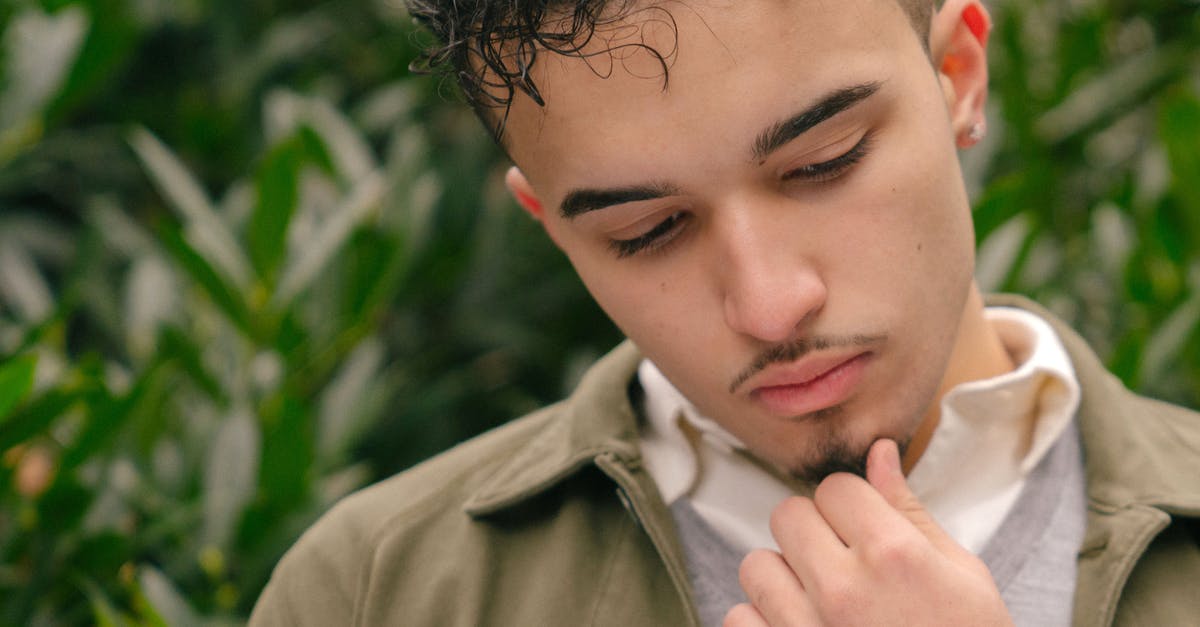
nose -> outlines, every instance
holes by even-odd
[[[728,220],[723,234],[725,255],[719,261],[725,321],[732,330],[764,342],[777,343],[792,339],[824,306],[827,296],[827,287],[808,250],[811,246],[768,215],[755,216],[755,212],[741,211]]]

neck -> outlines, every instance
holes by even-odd
[[[924,452],[940,420],[941,400],[953,388],[963,383],[994,377],[1013,370],[1015,365],[991,324],[985,319],[983,299],[977,287],[972,284],[960,321],[957,338],[942,381],[936,396],[906,449],[902,464],[905,473],[909,472]]]

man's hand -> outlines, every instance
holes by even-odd
[[[812,499],[790,498],[774,511],[770,526],[783,554],[762,550],[751,553],[742,563],[739,577],[750,603],[734,607],[725,618],[725,627],[858,626],[902,625],[1007,626],[1012,623],[986,565],[945,534],[910,491],[901,470],[896,444],[890,440],[876,441],[868,454],[867,481],[849,474],[835,474],[822,481]]]

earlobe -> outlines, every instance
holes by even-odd
[[[511,194],[520,206],[536,220],[542,221],[544,216],[544,209],[525,176],[517,167],[513,166],[506,172],[505,183]]]
[[[942,82],[957,144],[961,148],[968,148],[981,140],[986,132],[984,108],[988,92],[988,77],[986,48],[991,28],[990,16],[978,0],[948,0],[934,17],[931,33],[931,52]]]

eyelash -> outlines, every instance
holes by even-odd
[[[679,229],[689,216],[683,212],[675,212],[645,233],[637,237],[624,240],[611,240],[608,247],[615,252],[618,258],[627,258],[639,254],[648,254],[660,251],[678,235]],[[801,180],[812,183],[821,183],[831,181],[841,176],[865,157],[871,148],[872,136],[869,132],[854,146],[845,153],[828,161],[804,166],[788,172],[782,177],[786,181]]]
[[[678,227],[688,218],[687,214],[681,211],[673,214],[642,235],[631,239],[623,240],[611,240],[609,246],[616,254],[618,258],[626,258],[641,253],[650,253],[660,250],[678,234]]]
[[[869,132],[861,138],[858,143],[844,154],[824,162],[804,166],[788,172],[782,177],[786,181],[801,179],[807,182],[816,183],[829,181],[839,177],[863,159],[869,151],[872,143],[872,136]]]

